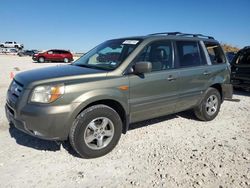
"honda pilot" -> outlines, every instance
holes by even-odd
[[[93,158],[103,156],[112,150],[117,144],[122,133],[126,133],[129,129],[130,124],[145,120],[192,109],[199,120],[204,121],[211,121],[216,117],[225,98],[232,98],[232,87],[230,83],[230,66],[220,45],[213,37],[196,34],[188,34],[177,32],[157,33],[145,36],[131,37],[109,40],[97,46],[71,64],[31,70],[20,73],[15,76],[8,90],[6,106],[6,115],[8,119],[15,127],[28,134],[42,139],[57,140],[68,140],[74,149],[83,158]]]

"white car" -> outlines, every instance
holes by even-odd
[[[15,48],[22,49],[24,47],[23,44],[20,44],[14,41],[12,42],[6,41],[8,42],[0,43],[0,47],[3,48]]]

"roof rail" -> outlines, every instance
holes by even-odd
[[[200,34],[191,34],[187,33],[175,32],[163,32],[159,33],[156,33],[150,34],[147,36],[162,35],[172,35],[179,36],[194,37],[198,37],[203,38],[214,39],[214,37],[210,36],[208,36]]]
[[[183,34],[180,32],[159,32],[161,33],[156,33],[150,34],[147,36],[160,35],[172,35]]]

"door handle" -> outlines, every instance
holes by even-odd
[[[168,81],[172,81],[176,80],[176,77],[173,77],[171,74],[167,79]]]

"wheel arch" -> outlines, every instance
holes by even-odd
[[[89,100],[91,101],[87,102],[86,101],[80,105],[78,107],[72,117],[74,119],[83,111],[88,108],[92,106],[101,104],[106,105],[115,110],[119,115],[122,121],[123,125],[122,129],[122,133],[124,134],[127,132],[129,124],[129,119],[127,114],[128,114],[126,109],[123,104],[122,104],[118,101],[114,99],[106,98],[105,99]]]
[[[43,55],[38,57],[37,56],[37,61],[39,61],[39,58],[44,58],[44,61],[46,61],[45,55],[44,57]]]
[[[221,97],[221,101],[223,101],[223,94],[222,89],[222,85],[218,83],[211,85],[210,87],[217,89],[219,92]]]

